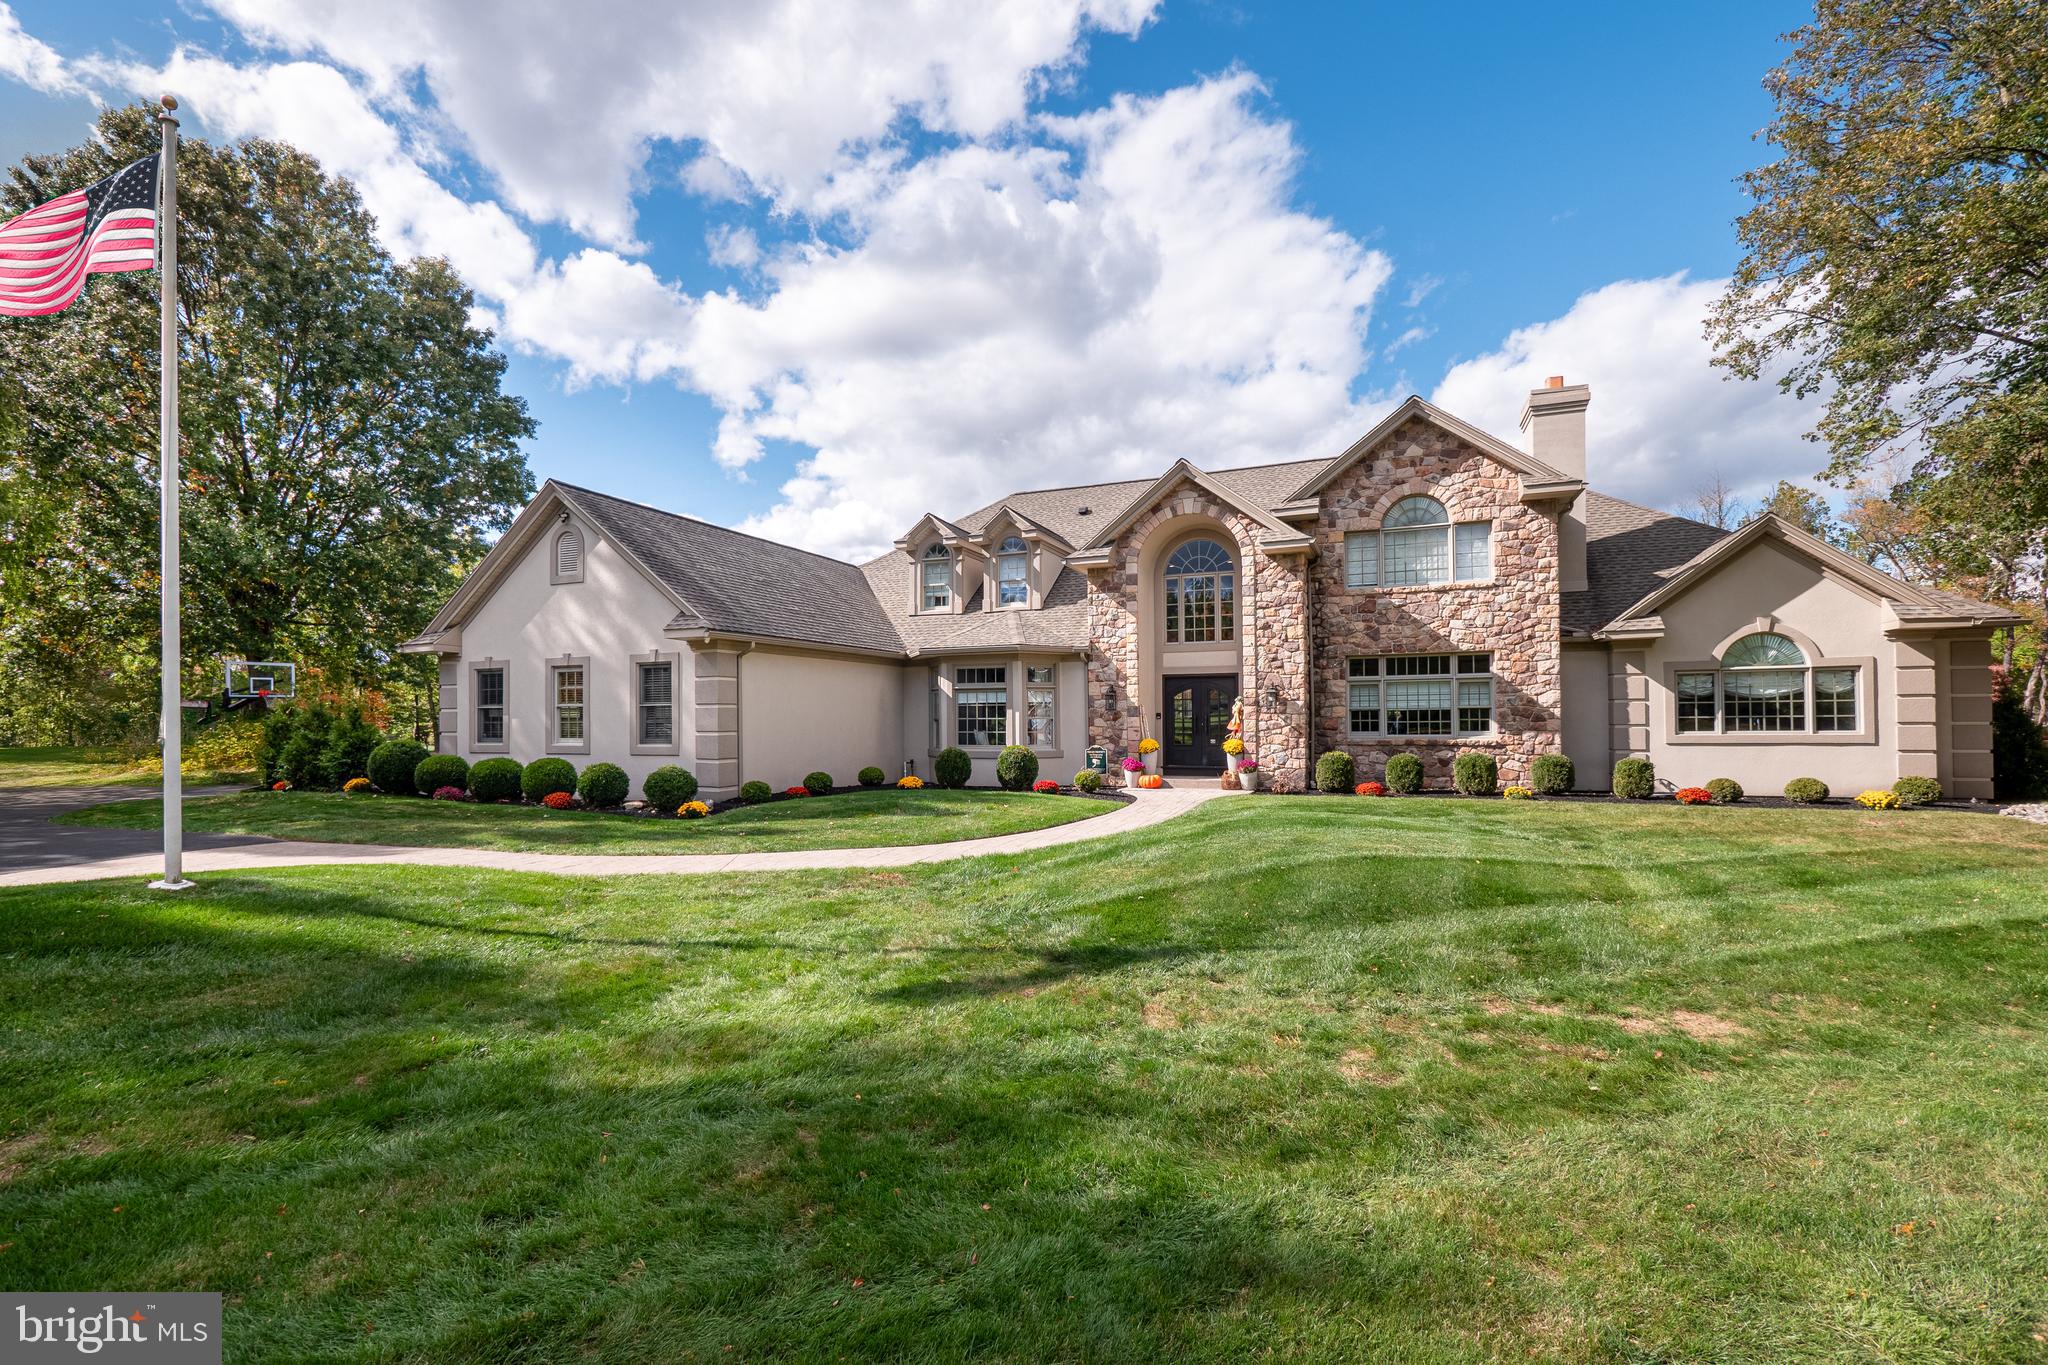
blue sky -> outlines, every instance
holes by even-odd
[[[1697,314],[1736,258],[1737,177],[1768,152],[1753,136],[1770,114],[1760,81],[1807,10],[1791,4],[1584,7],[1166,3],[1082,6],[1039,39],[926,32],[917,6],[883,33],[779,39],[712,5],[672,29],[675,66],[657,50],[629,110],[595,109],[590,90],[620,53],[599,30],[636,22],[632,3],[606,5],[584,33],[536,12],[531,34],[457,54],[404,3],[363,1],[363,34],[337,33],[310,5],[13,2],[0,42],[1,157],[76,142],[98,99],[179,87],[193,135],[292,134],[333,168],[357,173],[399,250],[462,244],[455,257],[505,327],[510,378],[541,424],[529,454],[537,475],[561,477],[846,554],[874,549],[910,508],[961,511],[1003,486],[1122,474],[1184,454],[1212,465],[1325,454],[1401,394],[1433,395],[1507,437],[1531,374],[1547,369],[1595,384],[1593,477],[1630,496],[1672,507],[1715,470],[1753,495],[1821,463],[1798,439],[1812,410],[1708,369]],[[816,29],[801,0],[784,0],[791,24]]]

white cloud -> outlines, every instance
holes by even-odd
[[[1682,273],[1656,279],[1621,281],[1582,295],[1562,317],[1514,330],[1496,351],[1453,365],[1432,396],[1435,403],[1490,431],[1514,440],[1523,400],[1551,374],[1590,384],[1593,398],[1587,414],[1589,482],[1599,490],[1655,507],[1678,509],[1718,471],[1743,498],[1761,498],[1781,478],[1800,480],[1825,463],[1824,453],[1801,437],[1818,415],[1815,404],[1783,396],[1772,381],[1739,381],[1712,367],[1703,325],[1709,306],[1727,282],[1692,280]]]
[[[595,242],[629,251],[636,245],[633,202],[651,143],[661,140],[703,147],[690,182],[722,193],[741,176],[785,208],[801,207],[838,166],[846,148],[883,139],[906,112],[929,130],[980,139],[1021,121],[1042,84],[1071,67],[1088,29],[1133,34],[1149,20],[1158,0],[1039,0],[1033,3],[946,4],[923,0],[715,0],[685,5],[629,0],[499,0],[484,12],[466,0],[210,0],[214,8],[251,38],[295,55],[318,54],[366,79],[377,98],[402,100],[415,80],[425,83],[441,116],[497,180],[517,213],[563,223]]]
[[[44,94],[56,96],[90,95],[90,91],[70,74],[62,57],[46,44],[25,33],[10,7],[0,2],[0,76],[26,85]]]

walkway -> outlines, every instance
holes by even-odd
[[[308,865],[385,865],[461,867],[585,876],[700,874],[834,868],[882,868],[1028,851],[1103,838],[1158,824],[1231,792],[1191,786],[1147,791],[1107,814],[1040,830],[953,842],[895,847],[711,854],[577,854],[343,844],[247,836],[187,834],[184,864],[187,875]],[[107,789],[0,790],[0,888],[118,877],[154,877],[161,872],[161,838],[155,831],[90,829],[46,823],[61,811],[110,800]],[[29,838],[31,820],[40,828]]]

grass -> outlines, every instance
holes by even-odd
[[[161,785],[161,772],[137,768],[134,757],[117,749],[74,746],[0,747],[0,789],[67,786],[154,787]],[[189,785],[210,785],[252,780],[252,772],[188,772],[184,780]]]
[[[1029,793],[927,789],[919,791],[884,790],[769,803],[726,811],[701,820],[652,820],[607,813],[509,805],[480,805],[372,795],[254,792],[194,800],[185,805],[185,827],[189,830],[340,842],[531,851],[614,853],[720,853],[908,845],[962,840],[1035,830],[1106,814],[1117,807],[1106,801]],[[62,817],[62,823],[121,828],[160,828],[161,801],[100,805]]]
[[[0,1281],[17,1290],[121,1286],[224,1291],[231,1361],[1249,1360],[1920,1361],[2039,1359],[2048,1330],[2048,905],[2048,832],[1991,817],[1492,803],[1220,801],[1168,824],[1096,844],[893,871],[580,880],[453,870],[324,868],[214,877],[176,898],[110,882],[0,893]]]

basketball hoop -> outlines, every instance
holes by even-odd
[[[241,706],[253,704],[265,706],[274,701],[294,699],[296,694],[296,664],[284,661],[226,660],[224,664],[224,682],[223,695],[226,709],[231,711]]]

